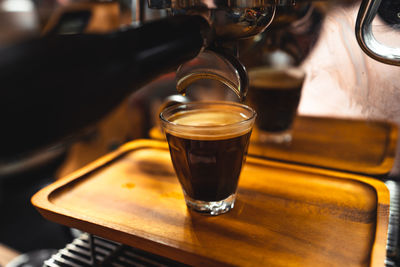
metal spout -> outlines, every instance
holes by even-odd
[[[180,66],[177,71],[176,78],[176,85],[178,93],[185,95],[190,86],[200,80],[213,80],[222,83],[235,93],[240,101],[243,102],[246,97],[248,89],[248,76],[245,68],[234,55],[218,53],[210,50],[206,50],[201,53],[194,59]]]

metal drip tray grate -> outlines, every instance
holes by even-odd
[[[82,235],[64,248],[60,250],[49,259],[44,262],[44,267],[70,267],[93,266],[113,266],[117,267],[130,266],[186,266],[182,264],[156,255],[155,255],[114,242],[86,234],[82,234]]]
[[[390,209],[388,233],[387,247],[387,258],[385,263],[386,267],[394,267],[398,266],[398,262],[400,257],[399,252],[399,241],[400,205],[400,186],[399,182],[395,181],[386,181],[385,183],[388,188],[390,192]]]

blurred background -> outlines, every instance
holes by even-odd
[[[278,19],[263,33],[240,42],[240,60],[249,69],[257,66],[287,64],[301,66],[307,73],[298,112],[302,115],[353,119],[379,120],[400,125],[400,68],[380,63],[366,56],[357,43],[354,33],[355,21],[360,1],[343,1],[339,3],[328,1],[299,4],[295,12],[282,9],[277,11]],[[70,229],[43,219],[30,203],[31,196],[44,186],[68,174],[107,153],[114,150],[124,143],[139,138],[149,138],[151,129],[156,126],[160,108],[168,97],[176,94],[174,72],[162,76],[133,93],[116,108],[82,136],[43,155],[37,162],[24,161],[4,169],[0,174],[0,266],[18,254],[45,249],[58,249],[63,247],[75,237]],[[150,10],[144,2],[139,3],[134,0],[107,1],[35,0],[0,0],[0,49],[22,41],[34,36],[40,36],[52,30],[63,16],[63,32],[107,33],[122,27],[135,27],[141,23],[167,16],[167,10]],[[399,12],[395,15],[382,12],[374,21],[374,32],[380,41],[394,47],[400,46],[400,12],[398,4],[388,10]],[[397,181],[400,174],[400,156],[398,148],[394,166],[388,177]],[[393,1],[383,0],[381,5],[390,5]],[[91,10],[91,15],[84,17],[87,10]]]

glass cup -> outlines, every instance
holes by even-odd
[[[232,102],[193,102],[171,106],[160,112],[160,118],[169,146],[172,162],[183,191],[187,206],[194,211],[209,215],[218,215],[229,211],[234,205],[240,173],[246,157],[250,137],[256,114],[253,109],[245,105]]]
[[[256,124],[258,131],[258,138],[260,142],[283,143],[289,143],[292,139],[292,128],[293,122],[296,116],[299,103],[305,75],[304,71],[299,68],[293,67],[271,68],[273,67],[260,67],[249,70],[249,77],[250,85],[248,95],[250,105],[254,107],[257,112],[257,117]]]

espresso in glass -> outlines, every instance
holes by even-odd
[[[187,206],[196,211],[212,215],[216,215],[227,212],[233,207],[240,174],[242,167],[245,162],[249,140],[255,116],[254,110],[244,105],[228,102],[195,102],[182,105],[174,106],[163,111],[160,116],[169,146],[172,163],[184,193]]]
[[[269,136],[278,140],[281,138],[287,138],[291,139],[291,135],[290,131],[295,117],[297,113],[297,109],[299,104],[305,74],[301,69],[292,67],[288,68],[275,68],[262,67],[249,70],[249,76],[250,84],[248,96],[251,104],[256,110],[258,114],[256,124],[259,130],[269,134]]]

